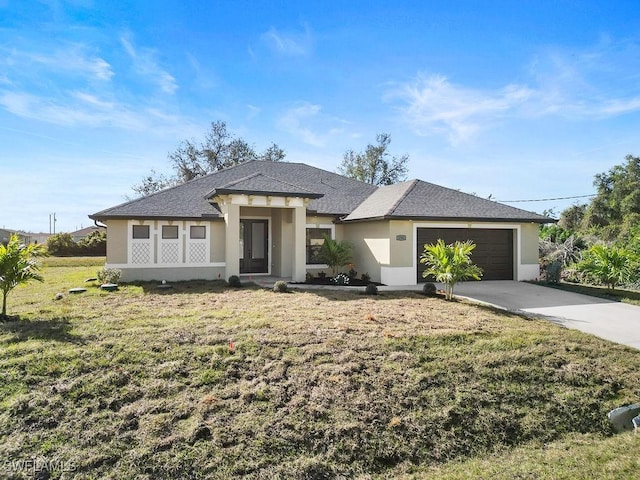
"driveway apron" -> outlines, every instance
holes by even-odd
[[[480,281],[476,282],[464,282],[456,285],[455,294],[511,311],[527,313],[545,317],[561,325],[595,335],[605,339],[640,349],[640,307],[633,305],[617,302],[527,283],[511,281]]]

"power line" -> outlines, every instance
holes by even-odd
[[[596,196],[596,194],[591,194],[589,195],[572,196],[566,197],[547,198],[541,199],[516,200],[496,200],[503,203],[533,202],[551,201],[560,200],[575,199],[582,198],[587,198]]]

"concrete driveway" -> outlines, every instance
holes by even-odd
[[[460,283],[455,286],[454,294],[490,304],[497,307],[546,317],[568,328],[573,328],[619,343],[640,349],[640,307],[537,285],[512,281],[478,281]]]

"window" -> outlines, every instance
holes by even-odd
[[[177,239],[178,237],[178,226],[163,225],[162,228],[162,238],[165,239]]]
[[[332,228],[306,228],[306,264],[321,264],[323,263],[319,258],[319,253],[324,243],[324,236],[332,237]]]
[[[133,239],[149,239],[150,237],[149,230],[149,226],[147,225],[133,225]]]
[[[190,238],[193,239],[205,239],[206,237],[206,227],[204,226],[191,226],[190,229]]]

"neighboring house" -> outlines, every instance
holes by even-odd
[[[325,234],[353,245],[353,262],[360,273],[369,273],[371,279],[389,285],[409,285],[419,283],[424,266],[418,262],[424,244],[441,238],[447,241],[472,239],[477,245],[472,258],[484,270],[484,279],[530,280],[538,277],[538,225],[553,221],[546,217],[419,180],[412,180],[389,186],[378,187],[307,165],[298,163],[250,161],[96,213],[89,217],[107,225],[107,267],[122,269],[122,280],[151,280],[226,279],[233,274],[270,275],[304,281],[307,272],[316,273],[328,267],[319,263],[317,252]]]
[[[74,242],[78,242],[86,238],[91,234],[95,232],[104,232],[106,231],[105,227],[89,226],[91,227],[86,227],[75,231],[70,233]]]
[[[21,243],[29,244],[32,240],[29,234],[22,232],[5,229],[0,229],[0,244],[6,245],[9,241],[10,237],[15,234],[17,235]]]

